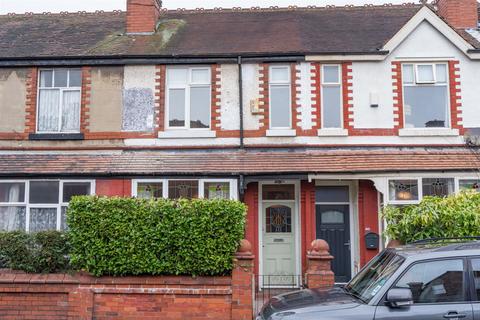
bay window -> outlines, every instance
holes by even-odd
[[[402,66],[404,109],[404,116],[405,128],[445,128],[450,127],[448,82],[447,63],[409,63]]]
[[[37,117],[37,133],[78,133],[80,129],[81,84],[81,69],[46,69],[39,72],[38,100]]]
[[[341,75],[341,69],[339,65],[322,65],[322,90],[321,94],[322,100],[322,110],[321,114],[322,124],[322,128],[343,128],[342,109],[342,98]]]
[[[186,68],[172,67],[167,70],[167,127],[171,129],[209,129],[211,120],[211,69],[208,67],[196,67]]]
[[[291,91],[290,66],[271,66],[269,71],[270,81],[269,87],[270,95],[270,129],[289,129],[292,127],[291,102]]]
[[[29,232],[35,232],[49,230],[64,230],[67,228],[66,223],[66,210],[69,202],[73,196],[82,195],[90,195],[94,193],[92,181],[73,181],[51,180],[34,180],[30,181],[0,181],[0,230],[5,231],[23,230]]]
[[[230,179],[155,179],[151,180],[145,179],[140,179],[138,180],[134,180],[132,186],[132,195],[139,198],[148,199],[162,198],[169,199],[178,199],[182,198],[187,199],[203,198],[208,199],[236,199],[236,180]]]

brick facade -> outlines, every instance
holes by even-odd
[[[342,88],[343,110],[343,125],[344,129],[347,129],[350,133],[354,126],[354,122],[353,115],[354,117],[353,104],[353,89],[352,62],[345,62],[341,64],[342,72]]]
[[[461,29],[465,29],[470,28],[476,29],[478,25],[478,5],[477,0],[438,0],[436,3],[438,10],[438,14],[444,18],[449,24],[455,28]]]
[[[156,80],[155,89],[155,129],[154,131],[156,136],[159,134],[157,133],[165,130],[165,113],[166,107],[165,103],[166,85],[166,65],[156,65],[156,73],[155,82]]]
[[[217,132],[221,130],[221,66],[217,64],[211,65],[211,130]]]
[[[142,33],[152,33],[155,31],[157,22],[160,16],[160,12],[162,4],[162,0],[127,0],[127,12],[126,29],[127,33],[131,33],[135,34]]]
[[[311,68],[311,84],[312,88],[311,92],[312,96],[312,128],[313,134],[311,135],[315,135],[318,133],[316,132],[321,126],[321,116],[322,118],[321,111],[321,67],[320,63],[312,63]]]
[[[398,61],[394,61],[392,64],[392,77],[393,99],[393,113],[394,125],[395,133],[398,134],[398,130],[404,128],[403,103],[403,89],[402,72],[401,67],[402,69],[402,64]]]
[[[451,125],[453,129],[458,129],[463,136],[464,133],[462,111],[461,92],[460,72],[459,60],[453,61],[448,61],[449,85],[450,98],[451,118]]]
[[[80,133],[89,133],[90,112],[89,105],[90,107],[91,87],[91,68],[86,66],[82,68],[82,90],[81,94],[80,129]]]
[[[270,109],[269,76],[269,64],[264,63],[260,65],[260,72],[259,70],[260,75],[259,79],[260,83],[260,87],[259,96],[260,94],[259,103],[260,127],[259,131],[263,137],[270,126],[269,109]]]
[[[25,135],[31,134],[36,132],[36,118],[37,102],[38,80],[38,68],[34,67],[29,72],[27,79],[27,87],[26,108],[25,131]]]

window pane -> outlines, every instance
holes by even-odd
[[[295,200],[295,186],[293,185],[288,185],[276,184],[274,185],[263,185],[262,188],[262,199],[265,200]]]
[[[81,82],[82,73],[80,69],[72,69],[70,70],[69,83],[69,87],[81,87]]]
[[[209,199],[230,199],[230,183],[228,182],[207,182],[205,183],[204,184],[204,198]]]
[[[423,196],[438,196],[442,197],[447,196],[454,193],[454,178],[423,178],[422,181],[423,192]]]
[[[54,86],[57,87],[67,87],[68,85],[68,70],[66,69],[56,69],[54,75]]]
[[[55,132],[59,131],[59,108],[60,90],[52,90],[44,89],[39,91],[38,125],[38,131],[45,132]]]
[[[26,202],[25,201],[25,183],[0,183],[0,203]]]
[[[410,86],[404,87],[405,107],[405,124],[407,128],[443,127],[448,127],[448,99],[447,86]]]
[[[0,231],[10,231],[25,230],[26,220],[26,207],[0,207]]]
[[[340,83],[339,74],[339,67],[337,66],[324,66],[323,69],[323,83]]]
[[[30,203],[37,204],[54,204],[59,202],[59,182],[53,181],[31,181],[30,184],[30,194],[29,192]]]
[[[336,202],[343,203],[349,203],[349,186],[325,186],[323,187],[316,187],[316,202],[320,202],[327,203],[331,202],[336,203]]]
[[[408,288],[412,291],[414,303],[431,303],[460,302],[465,301],[463,279],[463,260],[445,260],[443,261],[436,261],[423,263],[419,263],[411,267],[400,279],[396,286],[398,288]]]
[[[30,221],[29,232],[35,232],[51,230],[56,230],[57,220],[57,208],[31,208],[30,211]]]
[[[334,87],[323,87],[323,101],[322,99],[323,106],[323,128],[342,128],[342,119],[341,112],[342,114],[341,97],[341,89],[339,85]]]
[[[480,259],[472,259],[471,262],[474,279],[474,287],[476,295],[473,298],[474,301],[480,301]]]
[[[192,69],[192,81],[193,83],[202,84],[209,84],[210,82],[210,70],[208,69]]]
[[[460,180],[459,183],[460,189],[461,191],[466,190],[475,190],[478,192],[480,189],[480,180]]]
[[[163,198],[163,183],[160,182],[156,183],[158,182],[154,183],[138,183],[137,186],[137,197],[139,198],[146,199],[159,198]]]
[[[190,93],[190,128],[210,128],[210,87],[192,87]]]
[[[442,83],[446,83],[447,81],[447,68],[445,64],[437,64],[436,67],[436,78],[437,82]]]
[[[172,127],[185,127],[185,89],[169,89],[169,125]]]
[[[68,203],[71,199],[73,196],[90,195],[91,193],[91,184],[88,182],[65,182],[63,185],[63,201],[64,203]]]
[[[172,199],[186,198],[187,199],[198,198],[198,181],[187,181],[175,180],[171,180],[167,183],[169,183],[169,198]]]
[[[63,94],[62,122],[62,127],[61,132],[75,131],[80,131],[80,91],[64,91]]]
[[[417,82],[434,82],[434,77],[433,66],[431,65],[417,65],[417,67],[418,77]]]
[[[292,211],[290,207],[277,205],[279,206],[272,206],[266,209],[266,233],[292,233]]]
[[[271,128],[290,128],[291,126],[290,114],[291,110],[290,101],[290,88],[289,84],[284,86],[271,86],[270,99],[271,104],[270,109],[271,114],[270,117],[271,124],[270,125]]]
[[[270,81],[273,82],[289,82],[289,68],[287,67],[272,67],[271,70],[271,77]]]
[[[188,69],[183,69],[171,68],[173,69],[168,69],[168,76],[167,74],[168,79],[167,79],[169,84],[175,83],[178,84],[185,84],[187,83],[187,79]]]
[[[394,201],[413,201],[419,199],[418,190],[418,180],[390,180],[389,183],[389,200]]]
[[[324,224],[344,224],[344,213],[340,211],[336,211],[332,210],[330,211],[326,211],[321,213],[321,223]]]
[[[67,212],[67,207],[63,206],[61,209],[61,226],[60,226],[62,231],[64,231],[68,230],[66,214]]]
[[[403,65],[403,69],[402,73],[403,83],[408,84],[413,84],[414,82],[414,69],[412,64],[405,64],[407,65]]]
[[[40,87],[52,87],[53,83],[53,71],[49,70],[45,70],[40,72]]]

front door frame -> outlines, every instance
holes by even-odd
[[[320,186],[326,187],[331,186],[349,186],[349,213],[350,249],[350,257],[351,277],[353,278],[356,274],[355,266],[356,264],[356,254],[360,249],[359,237],[357,239],[355,230],[358,230],[358,219],[356,219],[356,208],[358,189],[358,182],[354,181],[339,181],[319,180],[315,180],[315,187]],[[316,209],[314,213],[315,216],[314,221],[316,220]],[[317,203],[315,199],[315,208]],[[317,235],[315,229],[315,236]]]
[[[294,218],[293,220],[295,225],[293,229],[295,233],[294,238],[294,245],[295,251],[294,255],[295,263],[295,275],[301,275],[301,258],[300,254],[301,228],[300,214],[301,210],[300,203],[300,181],[298,180],[278,179],[280,180],[271,180],[259,181],[258,198],[258,225],[259,257],[258,261],[259,265],[258,272],[259,270],[258,281],[260,290],[262,286],[261,276],[264,274],[263,265],[263,242],[264,212],[263,214],[264,206],[262,197],[263,191],[263,185],[278,184],[282,184],[286,185],[290,184],[295,186]],[[298,281],[300,277],[296,277],[296,286],[298,287],[302,284]]]

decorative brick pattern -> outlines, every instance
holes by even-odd
[[[449,83],[450,97],[451,119],[451,124],[453,129],[458,129],[461,135],[463,135],[465,131],[463,124],[462,110],[461,91],[460,72],[459,61],[455,60],[453,61],[449,61],[448,65],[449,73]]]
[[[81,104],[80,127],[80,133],[89,133],[90,111],[90,107],[89,109],[90,104],[91,92],[91,67],[85,66],[82,69],[82,81]]]
[[[26,94],[27,92],[26,101],[26,105],[25,134],[36,133],[36,112],[37,102],[38,80],[38,68],[35,67],[31,69],[27,78],[27,85]]]
[[[259,103],[260,115],[260,130],[261,135],[265,135],[267,130],[268,130],[270,125],[269,120],[269,64],[264,63],[260,65],[260,79],[259,77],[260,89],[259,93],[260,95]]]
[[[299,69],[300,65],[295,63],[291,63],[290,66],[291,90],[291,103],[292,129],[296,130],[297,135],[301,134],[302,130],[302,120],[301,107],[299,99],[301,93],[300,86],[300,71]]]
[[[155,88],[155,128],[154,132],[156,137],[158,136],[158,133],[165,130],[165,113],[166,105],[165,107],[166,87],[166,65],[156,65],[156,74],[155,79],[156,83]]]
[[[312,97],[312,124],[313,122],[312,130],[316,130],[320,129],[321,125],[321,67],[320,63],[312,63],[311,71]]]
[[[392,76],[393,98],[393,106],[394,126],[395,134],[398,134],[398,130],[404,128],[403,103],[403,90],[402,69],[401,62],[395,60],[392,64]]]
[[[344,128],[351,132],[354,126],[354,121],[353,116],[354,118],[353,101],[353,86],[352,63],[350,62],[343,62],[342,65],[342,87],[343,109],[343,116]]]
[[[221,130],[221,66],[217,64],[211,65],[211,130],[217,132]]]

